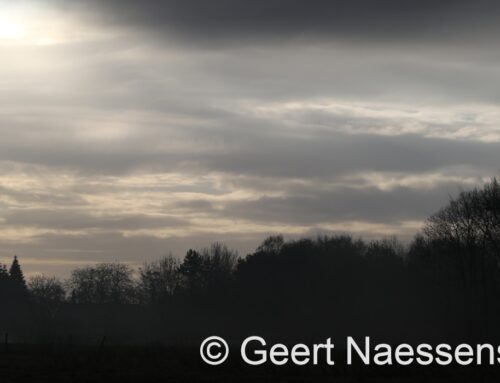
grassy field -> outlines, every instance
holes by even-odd
[[[500,368],[483,367],[418,367],[389,367],[345,366],[340,363],[336,366],[290,367],[278,367],[274,366],[256,367],[246,366],[240,361],[230,360],[222,366],[213,367],[205,365],[199,357],[197,348],[169,348],[157,346],[89,346],[41,347],[12,345],[9,349],[0,353],[0,382],[74,382],[145,382],[149,381],[162,382],[343,382],[383,382],[387,381],[402,382],[498,382],[500,378]]]

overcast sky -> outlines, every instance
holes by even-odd
[[[16,253],[27,272],[66,275],[70,269],[88,263],[118,260],[136,265],[171,251],[181,257],[189,247],[203,247],[220,240],[246,254],[269,234],[281,233],[288,237],[347,231],[368,238],[396,235],[407,241],[419,230],[424,219],[448,201],[450,195],[483,183],[500,170],[500,5],[493,1],[400,1],[222,0],[200,1],[78,0],[0,1],[0,260],[7,262]]]

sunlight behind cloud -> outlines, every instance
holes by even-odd
[[[11,7],[4,5],[0,5],[0,40],[18,40],[23,38],[26,34],[26,29],[27,27],[25,18],[21,10],[17,7]]]
[[[11,3],[0,3],[0,45],[17,46],[47,46],[71,42],[80,41],[87,37],[95,35],[96,30],[91,30],[86,26],[79,23],[70,16],[66,15],[61,15],[59,11],[42,4],[33,2],[27,2],[17,3],[13,2]]]
[[[45,9],[31,3],[23,3],[22,5],[14,4],[4,4],[0,5],[0,43],[12,45],[29,45],[33,44],[37,45],[52,44],[57,43],[64,36],[60,36],[59,24],[56,18]]]

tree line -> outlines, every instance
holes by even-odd
[[[84,342],[105,335],[119,342],[184,342],[215,333],[233,338],[255,334],[280,338],[368,335],[388,340],[461,340],[500,337],[497,325],[500,314],[500,185],[495,177],[482,187],[461,193],[428,219],[422,231],[408,244],[404,245],[395,238],[367,241],[347,235],[323,236],[286,241],[281,235],[266,238],[253,253],[240,258],[237,252],[218,242],[203,250],[189,250],[183,259],[168,255],[152,262],[146,262],[137,271],[124,263],[103,263],[75,269],[67,281],[47,276],[35,276],[26,283],[17,256],[9,268],[0,264],[0,303],[4,313],[0,318],[0,328],[28,341],[35,339],[46,342],[77,341]]]

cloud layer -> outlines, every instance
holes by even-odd
[[[73,2],[43,1],[0,4],[2,14],[10,16],[0,23],[1,78],[0,103],[0,257],[5,261],[16,252],[30,272],[52,272],[64,275],[71,268],[86,262],[121,260],[135,264],[171,251],[181,256],[190,247],[204,246],[221,239],[245,253],[255,247],[265,235],[277,233],[294,236],[347,231],[370,237],[396,234],[407,240],[418,230],[423,220],[447,201],[450,194],[479,184],[498,173],[500,141],[499,91],[494,79],[500,75],[498,41],[498,4],[487,2],[394,2],[215,1],[211,2],[174,1],[158,2],[80,0]]]

